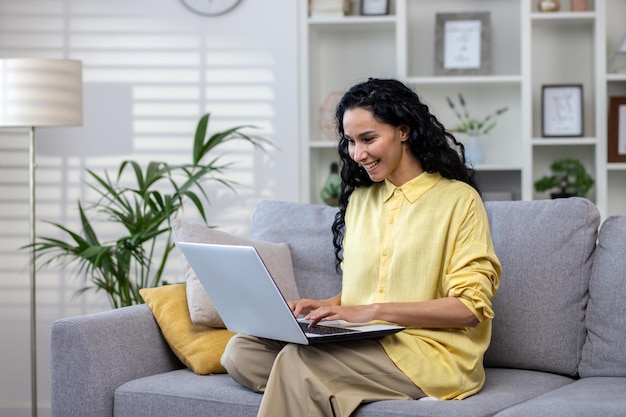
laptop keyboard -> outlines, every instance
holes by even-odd
[[[320,326],[308,327],[308,323],[299,322],[300,326],[305,333],[309,333],[321,335],[337,334],[346,333],[353,333],[358,331],[356,330],[341,327],[337,327],[321,325]]]

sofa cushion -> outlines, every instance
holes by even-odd
[[[179,220],[175,220],[172,227],[174,232],[174,240],[186,242],[233,245],[241,246],[242,245],[255,247],[281,291],[287,300],[300,299],[295,281],[289,246],[284,243],[272,243],[256,241],[238,237],[203,225],[190,223]],[[224,324],[221,318],[192,268],[181,253],[187,287],[187,293],[189,312],[193,323],[223,328]]]
[[[273,201],[263,201],[258,204],[254,214],[251,233],[252,239],[276,243],[285,242],[290,246],[295,278],[300,295],[305,298],[321,299],[336,295],[341,290],[341,274],[335,269],[335,259],[332,242],[333,237],[331,228],[337,208],[319,205]]]
[[[616,216],[607,218],[602,225],[599,234],[589,289],[589,300],[586,317],[586,322],[588,333],[583,349],[582,359],[579,370],[580,377],[605,376],[615,376],[626,377],[626,220],[626,216]]]
[[[485,206],[488,214],[495,250],[502,264],[503,270],[499,289],[493,300],[494,312],[492,341],[485,357],[485,366],[530,369],[569,375],[576,374],[586,333],[584,322],[585,312],[588,296],[587,292],[600,217],[597,209],[589,200],[578,198],[552,200],[504,202],[486,202]]]
[[[234,334],[225,329],[220,329],[192,323],[189,314],[186,296],[185,284],[173,284],[152,288],[144,288],[140,290],[140,294],[151,310],[160,328],[164,338],[177,357],[195,373],[203,375],[215,373],[224,373],[225,369],[220,365],[220,359],[226,345]]]
[[[546,391],[547,393],[538,397],[522,403],[498,413],[495,417],[561,417],[622,416],[626,415],[626,378],[595,377],[597,378],[585,378],[553,391]]]
[[[236,383],[227,375],[198,376],[187,370],[176,370],[127,382],[116,389],[114,403],[116,417],[133,417],[147,415],[159,417],[184,416],[188,417],[225,416],[252,417],[256,416],[262,396]],[[518,403],[571,383],[570,378],[552,374],[520,370],[496,369],[488,369],[485,386],[480,393],[461,401],[379,401],[363,405],[356,410],[353,417],[429,416],[433,417],[444,416],[482,417],[492,416],[499,411]]]

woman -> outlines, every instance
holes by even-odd
[[[228,345],[222,363],[235,380],[264,395],[258,416],[348,416],[362,403],[387,399],[416,399],[427,395],[441,399],[462,399],[479,391],[484,383],[483,356],[490,342],[492,313],[491,300],[497,289],[501,270],[493,248],[487,218],[471,169],[467,168],[462,154],[463,148],[410,89],[397,80],[370,79],[347,90],[337,107],[336,119],[339,136],[339,154],[342,162],[340,208],[333,225],[335,253],[343,271],[342,292],[326,300],[301,299],[289,303],[295,315],[303,314],[315,324],[322,320],[345,320],[351,322],[383,321],[408,326],[404,332],[374,340],[307,346],[292,345],[238,335]]]

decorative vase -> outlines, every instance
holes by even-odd
[[[465,147],[465,158],[468,165],[474,166],[480,164],[484,162],[484,154],[478,140],[478,136],[473,135],[469,137],[468,141]]]
[[[339,174],[339,165],[333,161],[330,166],[330,171],[321,190],[320,196],[326,205],[333,206],[338,206],[338,199],[340,191],[341,183],[341,178]]]
[[[334,119],[336,107],[343,94],[342,92],[332,92],[328,94],[319,110],[318,124],[320,131],[326,139],[333,141],[337,141],[336,130],[336,124]]]

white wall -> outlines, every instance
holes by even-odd
[[[226,158],[236,163],[227,176],[240,182],[237,195],[223,189],[210,189],[212,200],[208,208],[210,223],[235,234],[247,235],[254,206],[262,199],[298,200],[297,79],[297,2],[290,0],[244,0],[228,15],[211,18],[193,14],[177,0],[1,0],[0,5],[0,57],[45,57],[78,59],[83,62],[85,121],[83,128],[37,129],[37,234],[50,235],[54,231],[41,220],[52,220],[77,228],[76,198],[89,199],[90,195],[83,182],[86,167],[98,171],[115,169],[122,159],[182,161],[189,157],[196,122],[203,112],[212,112],[211,131],[241,124],[258,125],[258,132],[277,145],[266,154],[252,151],[249,147],[231,146]],[[0,129],[0,416],[30,416],[29,295],[28,253],[17,249],[28,242],[28,139],[24,129]],[[38,273],[38,386],[40,415],[49,415],[49,331],[51,322],[60,317],[83,314],[109,308],[103,295],[89,295],[74,299],[73,292],[81,283],[69,272],[48,270]],[[170,263],[168,280],[181,281],[180,268],[175,257]],[[190,209],[185,215],[196,221]]]

